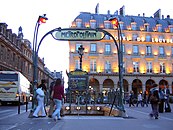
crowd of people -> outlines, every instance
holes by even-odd
[[[144,93],[140,92],[138,93],[137,98],[138,99],[135,99],[134,92],[132,91],[130,91],[129,100],[128,98],[129,107],[134,106],[138,107],[140,103],[141,107],[144,107],[146,105],[147,108],[149,103],[150,105],[151,103],[151,108],[152,110],[150,114],[148,115],[152,118],[153,117],[156,119],[158,119],[159,115],[159,113],[167,112],[171,112],[171,108],[169,102],[170,91],[168,87],[164,88],[158,87],[158,85],[154,83],[151,87],[151,88],[148,95],[146,91]]]
[[[48,113],[48,117],[53,118],[55,122],[56,121],[61,119],[61,115],[60,114],[62,106],[65,100],[63,99],[65,99],[64,92],[64,85],[63,87],[61,79],[57,78],[59,79],[56,79],[56,81],[52,82],[50,88],[49,96],[50,102],[49,100],[50,107]],[[40,86],[39,84],[36,90],[36,93],[35,98],[37,101],[37,106],[33,113],[33,117],[38,118],[39,113],[41,113],[41,117],[46,117],[47,113],[45,109],[45,96],[47,95],[46,82],[45,80],[42,80]]]
[[[60,116],[62,106],[65,100],[64,91],[64,87],[62,84],[61,79],[57,78],[56,81],[53,81],[50,86],[49,91],[49,95],[46,94],[48,94],[45,80],[42,80],[40,85],[38,85],[35,98],[37,101],[37,106],[33,113],[33,117],[37,118],[40,112],[41,112],[41,117],[46,117],[47,114],[48,116],[48,117],[52,118],[56,121],[61,119],[61,114]],[[156,119],[158,119],[159,115],[159,113],[167,112],[171,112],[171,108],[169,102],[170,91],[168,87],[164,88],[159,87],[158,85],[154,83],[151,87],[150,91],[149,92],[145,91],[143,93],[141,92],[138,93],[137,98],[135,98],[134,93],[133,91],[130,91],[129,97],[128,99],[129,107],[133,106],[134,107],[136,106],[137,108],[140,104],[141,107],[148,107],[150,103],[151,105],[152,112],[148,115],[152,118],[153,117]],[[45,107],[45,97],[46,95],[49,96],[49,105],[50,105],[48,113],[46,112]]]

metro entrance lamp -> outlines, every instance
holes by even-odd
[[[118,101],[119,99],[119,103],[120,105],[118,106],[120,111],[123,113],[125,113],[123,102],[123,92],[122,94],[123,90],[123,50],[122,35],[120,25],[117,18],[116,17],[112,17],[108,20],[112,23],[114,29],[117,29],[118,33],[118,41],[119,41],[118,45],[116,45],[117,47],[118,55],[118,59],[119,75],[119,91],[120,95]],[[114,101],[115,103],[115,98]],[[116,44],[118,43],[114,43]]]
[[[34,34],[33,43],[33,51],[32,49],[33,53],[33,91],[32,106],[32,112],[34,109],[34,99],[36,94],[35,91],[37,87],[38,81],[38,74],[37,70],[38,64],[37,66],[38,58],[38,53],[37,48],[38,50],[37,39],[39,26],[43,23],[47,23],[45,22],[49,19],[46,17],[46,14],[41,15],[43,16],[39,16],[35,26]]]
[[[78,51],[80,62],[80,70],[82,70],[82,57],[84,53],[85,52],[83,52],[85,48],[84,49],[83,45],[80,45],[79,49],[78,47]]]

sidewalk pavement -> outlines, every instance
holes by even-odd
[[[129,116],[128,118],[104,116],[66,116],[56,122],[51,118],[47,117],[41,118],[28,118],[30,112],[25,112],[19,115],[16,115],[10,118],[6,119],[3,120],[3,124],[1,120],[0,123],[4,125],[0,125],[0,130],[135,130],[133,129],[142,130],[172,130],[173,126],[173,112],[169,113],[161,113],[159,119],[157,120],[154,119],[150,119],[148,115],[151,110],[151,107],[128,107],[128,105],[125,105],[125,108]],[[173,104],[171,104],[172,109],[173,111]]]

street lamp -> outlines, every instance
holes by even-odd
[[[83,45],[80,45],[79,49],[78,47],[78,52],[80,60],[80,70],[82,70],[82,57],[84,53],[85,52],[83,52],[85,48],[83,48]]]
[[[43,16],[39,16],[35,26],[34,34],[33,43],[33,92],[32,107],[32,112],[34,109],[34,100],[36,93],[35,91],[37,87],[38,81],[37,69],[38,65],[37,66],[38,59],[38,55],[37,48],[38,50],[37,39],[39,26],[43,23],[46,23],[46,19],[47,21],[48,19],[46,16],[46,14],[43,14]]]
[[[115,17],[113,17],[108,20],[112,23],[113,27],[113,28],[117,28],[118,34],[118,38],[119,44],[115,46],[117,46],[118,55],[118,59],[119,73],[119,78],[120,90],[119,90],[120,92],[119,105],[120,103],[119,108],[122,113],[125,113],[123,102],[123,93],[122,95],[123,87],[123,49],[122,36],[121,29],[117,18]],[[114,97],[114,101],[112,105],[114,104],[115,100],[115,99]]]

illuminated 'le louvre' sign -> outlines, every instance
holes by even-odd
[[[104,36],[102,32],[99,32],[95,30],[81,29],[61,29],[60,31],[56,32],[55,36],[57,40],[66,40],[73,41],[77,40],[84,41],[93,41],[102,40]]]

